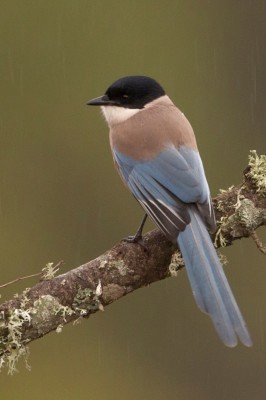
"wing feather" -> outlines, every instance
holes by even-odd
[[[190,222],[190,218],[187,207],[187,203],[197,203],[199,211],[208,227],[215,227],[215,221],[211,203],[208,185],[205,176],[201,160],[197,151],[181,146],[178,150],[173,146],[169,146],[155,158],[150,160],[141,162],[124,155],[114,149],[113,148],[114,158],[121,175],[125,182],[136,198],[142,205],[146,211],[153,220],[163,231],[170,240],[175,241],[179,231],[183,231],[186,225]]]

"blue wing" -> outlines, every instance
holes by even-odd
[[[183,231],[190,220],[187,203],[196,203],[204,221],[209,228],[213,230],[215,227],[215,220],[211,204],[209,190],[201,160],[198,152],[185,146],[181,146],[178,150],[173,146],[169,146],[155,158],[150,160],[141,162],[124,155],[113,149],[114,157],[120,172],[124,180],[136,198],[142,205],[146,212],[163,231],[169,239],[175,242],[179,231]]]

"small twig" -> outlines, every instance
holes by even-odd
[[[251,233],[251,236],[259,250],[264,254],[266,254],[266,245],[263,245],[263,244],[259,238],[256,232],[254,231],[255,232]]]
[[[0,288],[3,288],[8,286],[21,280],[22,280],[38,276],[41,276],[42,274],[42,272],[38,272],[40,273],[37,273],[25,276],[19,277],[9,282],[2,285],[0,285]]]
[[[49,263],[43,268],[41,272],[25,276],[19,277],[9,282],[2,285],[0,285],[0,288],[3,288],[8,286],[19,281],[38,276],[41,276],[42,279],[40,280],[50,279],[55,276],[56,273],[58,272],[64,261],[62,260],[61,260],[54,266],[53,267],[53,263]]]

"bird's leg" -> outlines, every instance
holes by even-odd
[[[146,248],[143,241],[142,233],[146,220],[148,216],[145,212],[145,214],[144,217],[135,235],[133,236],[128,236],[127,238],[121,239],[129,243],[137,243],[139,244],[146,249]]]

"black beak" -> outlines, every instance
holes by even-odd
[[[105,95],[95,98],[91,100],[86,103],[88,105],[98,106],[111,105],[115,105],[115,102],[109,99],[109,98],[105,93]]]

